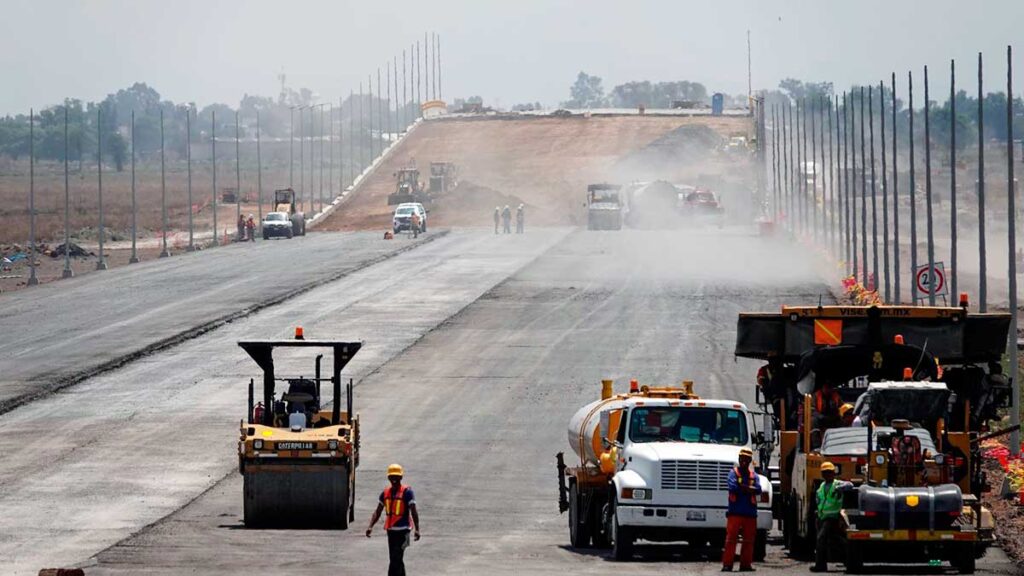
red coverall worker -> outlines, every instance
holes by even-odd
[[[730,472],[728,479],[729,489],[725,545],[722,561],[723,566],[722,571],[732,571],[735,555],[737,540],[742,536],[740,571],[754,571],[752,566],[757,525],[757,498],[762,491],[756,473],[751,469],[752,453],[750,449],[742,448],[739,455],[739,465]]]

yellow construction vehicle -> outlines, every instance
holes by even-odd
[[[779,314],[740,314],[735,355],[768,361],[758,372],[757,395],[777,430],[778,460],[769,470],[778,492],[776,518],[782,520],[785,543],[793,556],[812,552],[816,527],[815,492],[821,481],[820,465],[827,461],[835,465],[838,479],[852,482],[857,488],[846,495],[841,513],[847,571],[856,572],[867,562],[903,563],[948,561],[962,573],[973,573],[976,561],[993,541],[992,514],[979,503],[987,484],[981,465],[978,434],[1001,406],[1008,405],[1010,386],[999,365],[1006,346],[1010,315],[968,313],[966,299],[960,307],[844,306],[784,307]]]
[[[250,379],[247,418],[240,423],[239,470],[244,480],[244,521],[246,526],[319,527],[346,529],[354,514],[355,472],[359,462],[359,418],[353,411],[353,395],[351,379],[346,387],[346,395],[342,397],[341,371],[361,347],[361,343],[323,340],[304,340],[301,328],[296,328],[296,340],[243,341],[238,343],[263,370],[263,400],[254,405],[254,381]],[[275,371],[274,350],[281,348],[326,348],[332,350],[333,356],[330,378],[321,378],[322,353],[316,356],[313,378],[298,376],[280,377]],[[325,380],[333,386],[333,404],[322,403],[320,385]],[[279,396],[274,395],[276,382],[287,382],[287,389]],[[346,409],[340,410],[343,397]]]

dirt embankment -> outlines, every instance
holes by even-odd
[[[394,191],[394,172],[403,166],[416,165],[425,184],[431,161],[451,161],[458,165],[460,185],[457,191],[431,208],[430,226],[492,225],[494,206],[526,204],[527,225],[576,224],[583,216],[582,204],[587,184],[601,181],[622,182],[663,178],[675,181],[699,179],[702,175],[735,172],[736,160],[720,151],[730,135],[747,135],[751,119],[731,117],[631,117],[487,119],[453,119],[427,122],[418,127],[341,208],[318,228],[322,230],[382,229],[389,227],[392,208],[387,205],[387,195]]]

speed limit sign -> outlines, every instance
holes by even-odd
[[[935,262],[934,267],[930,267],[926,264],[918,267],[915,271],[914,278],[914,296],[916,300],[925,299],[929,297],[932,284],[934,284],[934,295],[946,297],[947,293],[947,288],[943,262]]]

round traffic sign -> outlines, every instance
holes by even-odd
[[[917,290],[923,294],[930,294],[930,289],[929,284],[932,277],[928,274],[929,270],[929,266],[923,266],[917,272],[915,276],[915,282]],[[941,268],[937,266],[933,268],[935,279],[934,293],[939,294],[943,292],[945,281],[944,274]]]

